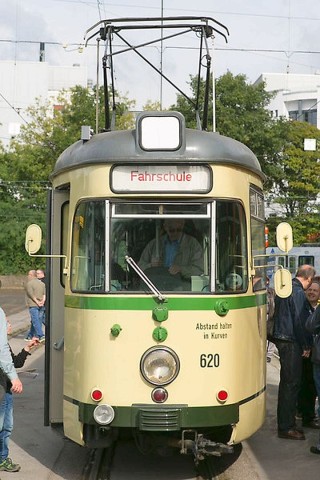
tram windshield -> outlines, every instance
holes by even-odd
[[[204,202],[164,202],[148,201],[113,202],[106,200],[82,201],[77,207],[73,227],[71,287],[73,291],[125,293],[136,292],[150,292],[146,283],[128,262],[128,258],[133,260],[160,292],[187,292],[200,294],[209,292],[226,293],[245,291],[248,286],[247,242],[246,224],[244,211],[241,202],[227,200]]]

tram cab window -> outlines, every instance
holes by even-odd
[[[111,255],[114,263],[120,266],[125,273],[125,281],[115,278],[111,272],[111,286],[121,291],[125,290],[144,291],[148,290],[146,283],[126,262],[126,255],[131,258],[158,290],[165,291],[197,291],[208,289],[210,252],[207,244],[210,234],[210,209],[207,204],[151,203],[142,203],[115,204],[112,209],[110,236]]]
[[[144,275],[160,292],[183,292],[195,294],[204,294],[210,292],[221,294],[228,294],[246,291],[248,284],[247,239],[245,213],[241,203],[236,201],[216,200],[192,202],[166,201],[131,201],[90,200],[79,203],[75,211],[72,236],[71,288],[74,292],[123,294],[133,292],[150,293],[150,288],[144,279]],[[137,268],[133,268],[132,261]]]

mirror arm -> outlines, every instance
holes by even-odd
[[[65,255],[47,255],[35,254],[31,254],[28,250],[28,254],[30,257],[47,258],[64,258],[65,260],[63,271],[63,274],[67,274],[68,270],[67,265],[67,256]]]

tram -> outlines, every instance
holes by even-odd
[[[255,155],[245,145],[216,133],[186,128],[184,116],[174,111],[145,111],[137,115],[135,128],[127,131],[108,131],[90,136],[87,129],[83,129],[83,138],[65,150],[58,159],[51,177],[52,184],[47,239],[49,283],[46,336],[46,423],[52,425],[63,422],[65,436],[78,444],[90,447],[107,447],[123,432],[131,432],[141,450],[150,451],[176,447],[183,453],[193,453],[197,459],[232,451],[232,446],[251,436],[264,423],[266,392],[266,285],[262,259],[265,252],[263,183],[264,175]],[[30,255],[36,255],[40,245],[40,233],[37,226],[31,225],[26,234],[26,247]]]
[[[320,271],[320,244],[305,243],[299,246],[296,246],[290,249],[289,255],[285,255],[283,251],[277,247],[270,246],[266,249],[266,253],[271,255],[270,260],[271,268],[269,273],[267,268],[268,275],[272,280],[273,272],[273,267],[274,263],[283,267],[289,270],[292,276],[296,276],[295,275],[299,267],[304,264],[308,264],[314,266],[316,270],[316,273]]]

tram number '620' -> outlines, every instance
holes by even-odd
[[[200,367],[203,368],[216,368],[220,366],[220,355],[216,353],[217,354],[201,354],[200,357]]]

